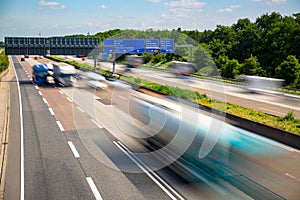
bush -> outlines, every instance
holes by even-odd
[[[0,73],[4,71],[8,68],[9,64],[8,56],[6,55],[5,54],[3,50],[0,54]]]

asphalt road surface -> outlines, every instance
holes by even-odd
[[[32,84],[30,78],[32,59],[27,62],[19,62],[19,58],[13,57],[14,65],[18,79],[11,83],[11,105],[12,109],[9,138],[7,172],[4,199],[23,199],[251,199],[260,195],[277,199],[297,199],[300,195],[298,188],[300,184],[300,152],[294,149],[270,140],[265,140],[258,136],[253,138],[254,142],[261,141],[265,149],[258,149],[258,151],[276,150],[273,156],[266,157],[246,156],[241,155],[237,158],[245,165],[234,166],[239,172],[238,176],[215,177],[219,182],[210,180],[206,173],[199,174],[200,181],[194,182],[187,181],[169,167],[164,167],[154,172],[149,169],[147,163],[143,163],[136,153],[149,153],[149,149],[141,142],[124,130],[128,128],[126,110],[126,104],[133,93],[133,90],[123,89],[119,90],[111,86],[105,90],[97,90],[87,87],[84,82],[77,81],[74,87],[68,88],[57,88],[52,85],[38,86]],[[162,160],[153,158],[149,162],[161,165]],[[21,99],[18,94],[18,84],[20,88]],[[48,62],[42,59],[37,62]],[[22,112],[18,112],[21,105]]]

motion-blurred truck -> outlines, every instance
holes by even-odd
[[[32,73],[33,78],[33,82],[37,84],[37,85],[41,85],[46,84],[48,83],[47,79],[48,73],[48,67],[46,65],[40,64],[34,64],[32,68],[33,72]]]
[[[53,65],[53,75],[54,81],[56,85],[61,85],[65,87],[68,87],[73,85],[72,77],[76,74],[76,71],[74,66],[69,65],[65,63],[56,63],[54,64]]]

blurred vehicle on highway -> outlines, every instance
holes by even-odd
[[[271,92],[271,91],[276,93],[277,91],[278,93],[278,89],[282,88],[283,84],[284,84],[284,80],[282,79],[271,78],[255,76],[240,76],[239,78],[244,81],[245,81],[245,89],[251,92]]]
[[[68,87],[73,85],[72,77],[76,74],[75,67],[67,64],[65,63],[57,63],[53,64],[53,75],[54,81],[56,85],[61,85],[65,87]]]
[[[33,64],[32,70],[33,82],[37,84],[37,85],[41,85],[46,84],[48,83],[47,79],[48,73],[48,67],[46,65],[42,64],[35,64],[34,66]]]
[[[172,106],[169,104],[161,104],[158,102],[134,97],[131,101],[130,106],[130,115],[141,123],[141,129],[136,131],[140,139],[146,141],[145,146],[152,148],[152,152],[159,152],[155,156],[166,163],[174,161],[170,168],[187,180],[198,181],[205,181],[209,180],[219,185],[221,179],[246,193],[256,198],[266,199],[267,198],[277,198],[276,194],[266,192],[260,184],[261,179],[253,180],[244,174],[250,171],[255,171],[259,173],[269,170],[263,166],[258,166],[256,162],[251,162],[251,159],[274,159],[282,156],[284,151],[273,144],[272,140],[257,135],[253,133],[231,125],[223,121],[200,113],[192,109],[179,106]],[[243,187],[240,184],[251,185],[251,188]],[[270,172],[270,176],[278,176]]]
[[[132,55],[126,55],[125,59],[126,65],[125,70],[123,71],[127,72],[131,71],[131,68],[133,68],[141,66],[144,62],[143,58],[142,56]]]
[[[86,84],[91,87],[97,89],[103,89],[109,87],[103,82],[107,79],[101,75],[93,72],[86,72],[85,74]]]
[[[174,74],[178,76],[183,75],[187,75],[197,72],[197,68],[194,65],[194,64],[187,62],[172,61],[170,66],[169,67],[169,71]]]

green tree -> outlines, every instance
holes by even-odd
[[[295,87],[299,84],[300,80],[300,65],[298,60],[295,56],[291,55],[289,55],[286,60],[281,63],[276,69],[276,77],[279,78],[283,79],[285,80],[285,84],[290,86]]]
[[[245,60],[240,69],[240,74],[250,75],[265,76],[266,74],[265,70],[262,67],[261,69],[260,63],[259,63],[257,58],[256,57],[251,55],[252,56]]]
[[[220,72],[222,77],[227,78],[233,79],[238,75],[239,71],[240,65],[237,60],[233,59],[231,60],[227,59],[225,63],[220,70]]]

